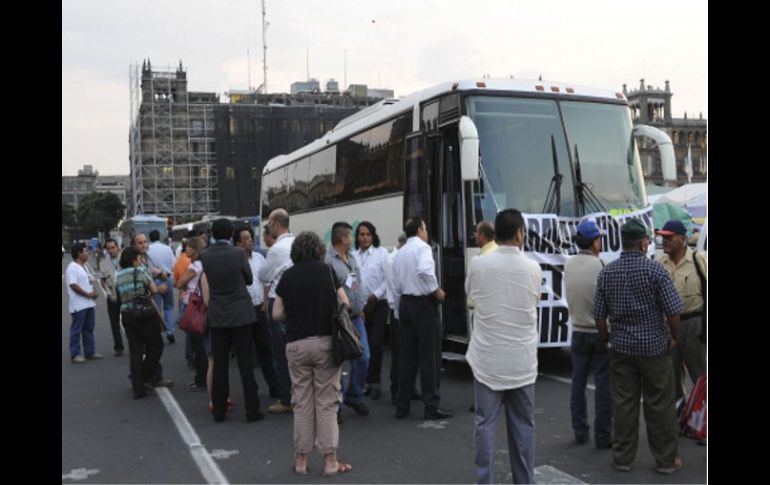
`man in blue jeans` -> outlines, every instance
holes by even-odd
[[[339,283],[344,289],[350,302],[349,314],[351,321],[358,332],[364,350],[361,356],[356,359],[350,361],[351,365],[349,382],[345,383],[343,378],[343,403],[353,408],[357,414],[364,416],[368,415],[369,411],[364,402],[364,388],[369,364],[370,354],[366,329],[364,325],[363,309],[366,299],[359,266],[352,250],[353,242],[353,235],[352,226],[345,222],[336,222],[332,228],[332,244],[327,251],[325,262],[331,266]]]
[[[609,449],[612,445],[612,412],[609,379],[609,358],[606,343],[600,339],[592,311],[597,278],[604,265],[600,258],[602,239],[602,233],[593,220],[584,220],[578,226],[575,240],[580,252],[566,261],[564,270],[566,289],[566,297],[573,324],[571,348],[573,366],[570,405],[573,430],[577,444],[584,444],[588,442],[590,429],[587,418],[586,389],[589,374],[594,371],[595,398],[594,438],[596,447],[600,449]]]
[[[72,323],[70,331],[70,358],[73,363],[85,363],[87,359],[97,359],[103,356],[95,352],[94,334],[95,320],[95,302],[99,293],[92,287],[96,279],[87,268],[88,251],[86,245],[82,243],[75,243],[71,249],[72,261],[66,269],[66,283],[68,295],[68,310],[72,317]]]

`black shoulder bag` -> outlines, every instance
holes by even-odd
[[[135,319],[142,320],[149,320],[155,317],[157,311],[149,293],[144,291],[140,294],[137,290],[137,276],[138,268],[134,268],[133,280],[135,296],[131,301],[132,308],[130,311],[131,316]]]
[[[360,337],[343,305],[338,303],[337,297],[335,289],[336,287],[332,268],[330,267],[330,276],[332,284],[333,301],[332,308],[332,320],[331,324],[333,348],[333,361],[335,366],[339,366],[346,360],[351,360],[360,357],[363,353],[363,348]]]

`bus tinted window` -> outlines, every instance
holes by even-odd
[[[264,176],[262,190],[263,218],[276,208],[285,208],[291,213],[398,192],[403,189],[403,160],[405,147],[404,138],[411,130],[411,112],[362,132],[308,157],[295,161]]]
[[[309,169],[309,183],[308,190],[309,206],[312,208],[322,207],[336,203],[336,198],[337,188],[335,183],[336,163],[336,157],[337,149],[335,145],[329,148],[315,154],[311,155]]]

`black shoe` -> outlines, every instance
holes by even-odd
[[[213,419],[216,422],[222,422],[226,419],[226,415],[219,416],[215,415],[214,414]]]
[[[411,400],[416,401],[422,400],[422,395],[419,391],[415,390],[414,390],[411,397]]]
[[[475,413],[475,405],[471,405],[469,408],[469,411],[473,413]]]
[[[356,413],[362,416],[365,416],[369,414],[369,410],[368,409],[364,403],[354,404],[345,402],[344,404],[354,409]]]
[[[139,399],[147,396],[148,394],[146,390],[145,391],[139,392],[134,392],[133,394],[133,398],[135,399]]]
[[[258,411],[257,410],[256,414],[247,417],[246,421],[249,422],[254,422],[259,421],[265,418],[264,414]]]
[[[406,418],[409,413],[409,409],[407,408],[397,408],[396,413],[396,419],[402,419]]]
[[[612,447],[612,442],[611,438],[607,437],[596,437],[596,435],[594,440],[597,449],[611,449]]]
[[[369,396],[371,393],[372,392],[372,388],[367,386],[364,391],[363,395],[365,396]]]
[[[193,381],[187,385],[187,390],[191,392],[196,392],[205,391],[207,388],[205,384],[200,384]]]
[[[378,388],[373,388],[371,392],[371,398],[374,400],[379,400],[381,397],[381,390]]]
[[[114,355],[117,357],[122,356],[123,354],[123,349],[117,349],[114,351]]]
[[[437,407],[432,407],[430,408],[426,408],[424,416],[426,420],[446,419],[450,418],[454,416],[453,412],[449,410],[445,410]]]
[[[167,339],[170,345],[175,343],[175,339],[174,335],[167,335]]]

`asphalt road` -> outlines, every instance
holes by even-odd
[[[177,344],[165,346],[162,360],[166,377],[174,381],[173,388],[157,390],[145,399],[132,400],[128,372],[128,356],[114,357],[105,302],[101,294],[96,304],[96,349],[106,357],[83,364],[70,364],[68,347],[71,318],[67,311],[67,296],[62,277],[62,483],[212,483],[216,482],[249,483],[473,483],[473,413],[468,410],[473,400],[472,374],[465,363],[444,361],[441,406],[455,410],[455,418],[443,421],[423,421],[421,403],[413,403],[411,416],[397,421],[386,391],[379,401],[367,400],[371,415],[362,418],[346,407],[340,432],[339,456],[353,465],[353,472],[330,479],[322,478],[322,456],[312,455],[308,477],[293,475],[292,415],[270,415],[258,423],[246,423],[240,380],[233,360],[230,367],[231,396],[237,403],[227,421],[215,424],[208,410],[206,393],[189,393],[185,388],[194,375],[187,371],[184,359],[184,334],[177,331]],[[682,437],[679,447],[684,466],[679,472],[667,476],[656,474],[654,461],[647,446],[643,419],[640,425],[640,444],[631,473],[615,472],[611,465],[611,452],[574,443],[569,418],[569,390],[570,358],[567,350],[548,350],[539,352],[540,376],[536,384],[537,476],[538,483],[706,483],[707,447]],[[497,445],[496,482],[510,482],[503,419]],[[255,369],[263,409],[270,404],[261,371]],[[386,349],[384,369],[389,369],[389,353]],[[62,275],[70,257],[62,260]],[[591,411],[593,392],[589,391],[589,407]]]

